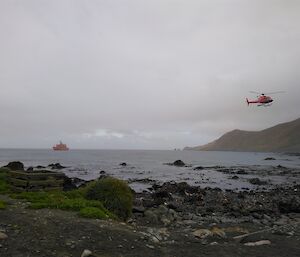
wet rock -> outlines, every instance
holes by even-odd
[[[265,185],[269,183],[266,181],[261,180],[258,178],[252,178],[248,180],[251,184],[256,185]]]
[[[104,175],[102,174],[106,174],[106,172],[104,170],[102,170],[98,172],[100,173],[98,174]]]
[[[249,173],[245,171],[246,170],[241,169],[237,171],[237,174],[241,175],[245,175]]]
[[[181,160],[176,160],[175,162],[171,163],[166,163],[166,165],[176,166],[179,167],[183,167],[187,165]]]
[[[125,162],[123,162],[118,165],[122,166],[127,166],[127,163]]]
[[[263,160],[277,160],[273,157],[268,157]]]
[[[194,170],[203,170],[205,168],[202,166],[198,166],[194,168],[192,169]]]
[[[76,189],[86,184],[87,182],[87,181],[77,178],[70,178],[66,176],[64,177],[63,190],[66,191]]]
[[[38,169],[45,169],[47,167],[39,165],[34,168]]]
[[[53,163],[51,164],[50,164],[47,166],[52,168],[50,169],[58,169],[56,170],[67,168],[63,166],[59,163]]]
[[[85,257],[92,256],[92,251],[91,251],[87,249],[86,249],[82,252],[81,257]]]
[[[233,176],[230,178],[236,180],[239,179],[239,177],[235,175],[236,176]]]
[[[287,168],[281,165],[277,165],[277,168],[283,169],[287,169]]]
[[[28,167],[26,171],[29,172],[35,171],[34,170],[34,168],[32,167]]]
[[[4,167],[8,168],[13,171],[17,171],[19,170],[24,171],[24,164],[22,162],[16,161],[12,161],[14,162],[10,162],[5,166]]]

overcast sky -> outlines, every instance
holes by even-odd
[[[204,144],[233,129],[258,130],[300,117],[300,1],[282,0],[108,0],[0,0],[0,147],[49,148],[61,139],[72,148],[89,148],[156,149],[170,149]],[[249,90],[264,92],[284,90],[285,94],[273,95],[274,103],[271,107],[247,107],[244,97],[255,98]]]

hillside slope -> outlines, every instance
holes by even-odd
[[[212,142],[202,146],[192,147],[188,147],[184,149],[189,150],[217,151],[256,151],[287,152],[300,152],[300,118],[293,121],[285,123],[280,124],[270,128],[260,131],[250,131],[234,130],[225,134],[218,139]]]

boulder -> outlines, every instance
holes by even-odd
[[[249,178],[249,182],[252,184],[257,185],[265,185],[269,183],[266,181],[261,180],[258,178],[251,178],[250,180]]]
[[[199,229],[195,231],[192,233],[195,237],[197,237],[203,239],[209,236],[212,236],[212,232],[208,229]]]
[[[175,166],[182,167],[186,165],[182,160],[177,160],[172,164]]]
[[[118,165],[122,166],[127,166],[127,163],[125,162],[123,162]]]
[[[0,233],[0,240],[4,240],[8,238],[8,237],[5,233],[1,232]]]
[[[50,169],[58,169],[56,170],[67,168],[63,166],[59,163],[53,163],[51,164],[50,164],[47,166],[52,168]]]
[[[34,168],[38,169],[45,169],[47,167],[40,165],[39,165]]]
[[[5,167],[10,169],[11,170],[15,171],[20,170],[24,171],[24,164],[22,162],[18,161],[12,161],[14,162],[9,162],[8,165],[4,166]]]
[[[77,178],[70,178],[66,176],[64,178],[63,189],[64,191],[68,191],[71,190],[76,189],[86,184],[87,182],[87,181]]]
[[[92,256],[92,251],[91,251],[87,249],[86,249],[82,252],[81,257],[85,257]]]

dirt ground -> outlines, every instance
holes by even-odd
[[[234,234],[227,233],[226,238],[213,237],[208,240],[199,239],[190,233],[188,229],[164,228],[152,228],[145,226],[140,226],[111,221],[107,221],[79,218],[76,213],[57,210],[29,210],[25,202],[13,200],[3,196],[0,197],[10,203],[5,210],[0,210],[0,231],[8,236],[6,239],[0,239],[0,257],[25,257],[29,256],[44,257],[50,256],[63,257],[80,256],[85,249],[91,250],[94,256],[128,256],[132,257],[161,256],[182,256],[186,257],[193,256],[222,256],[229,257],[242,256],[265,257],[300,256],[300,223],[292,225],[285,231],[269,231],[250,236],[246,240],[233,240]],[[271,245],[251,246],[243,245],[247,241],[257,241],[264,239],[270,240]],[[248,226],[249,231],[256,231],[262,228],[253,225],[241,224],[244,228]],[[155,235],[154,231],[160,231],[161,237]]]

